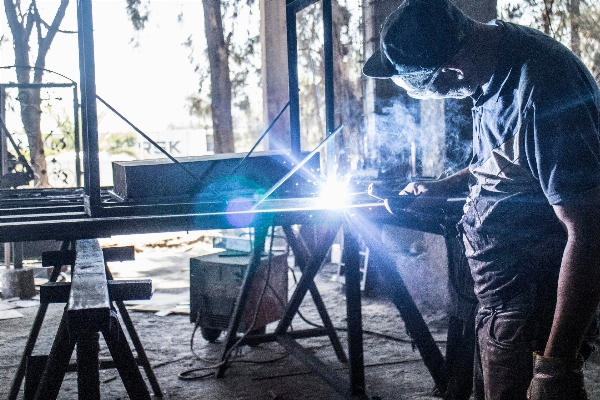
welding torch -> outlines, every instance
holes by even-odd
[[[396,214],[400,211],[404,211],[417,197],[413,194],[400,195],[398,190],[394,190],[379,184],[379,185],[372,183],[368,185],[367,194],[379,200],[383,201],[386,208],[391,214]]]

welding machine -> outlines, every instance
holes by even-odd
[[[239,294],[244,276],[250,260],[250,253],[238,250],[227,250],[223,252],[197,257],[190,259],[190,320],[200,326],[203,339],[213,343],[219,336],[222,331],[227,330],[231,316]],[[274,251],[270,256],[266,254],[262,256],[261,265],[253,280],[238,332],[260,332],[265,330],[266,325],[280,319],[287,303],[288,281],[287,268],[287,251]]]

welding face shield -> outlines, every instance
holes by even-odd
[[[368,60],[363,67],[363,73],[367,76],[375,78],[393,78],[394,82],[405,88],[412,94],[424,93],[429,91],[433,82],[445,64],[461,49],[473,22],[448,0],[405,0],[398,9],[388,16],[381,30],[380,46]]]

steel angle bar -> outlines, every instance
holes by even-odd
[[[290,11],[296,13],[311,5],[315,3],[320,0],[288,0],[286,6]]]
[[[293,168],[276,183],[252,206],[251,211],[255,209],[286,181],[305,164],[326,144],[338,133],[343,129],[343,125],[341,125],[332,132],[310,153]]]
[[[97,217],[101,210],[100,176],[98,148],[98,125],[96,101],[95,64],[94,50],[92,4],[92,0],[77,0],[78,37],[80,78],[82,141],[84,156],[84,203],[87,213],[92,217]]]
[[[230,176],[232,176],[244,162],[253,152],[272,128],[282,115],[286,109],[291,105],[289,100],[286,104],[270,124],[265,131],[256,142],[250,150],[238,164],[230,173]]]

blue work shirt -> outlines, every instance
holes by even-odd
[[[494,75],[475,100],[473,111],[474,128],[473,157],[469,167],[471,173],[470,190],[463,219],[466,250],[475,283],[475,290],[481,303],[490,306],[496,305],[526,289],[533,279],[556,278],[567,237],[551,206],[577,201],[587,191],[600,187],[600,91],[592,76],[581,61],[565,46],[537,30],[501,21],[492,21],[504,31]]]

